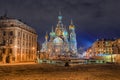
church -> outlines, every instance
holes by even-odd
[[[58,58],[63,57],[70,56],[68,57],[73,56],[77,56],[77,43],[76,38],[75,27],[72,20],[71,21],[71,22],[68,28],[65,26],[64,25],[62,22],[62,18],[63,18],[61,14],[62,13],[59,13],[58,20],[58,22],[54,30],[53,26],[50,33],[48,33],[50,34],[46,33],[45,38],[45,40],[43,44],[42,43],[42,48],[40,52],[41,54],[40,53],[40,57],[42,60],[44,55],[44,59],[46,57],[48,59],[60,59]]]

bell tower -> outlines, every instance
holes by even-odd
[[[71,21],[71,22],[69,26],[70,36],[70,50],[73,54],[77,54],[77,43],[76,38],[75,27],[72,20]]]

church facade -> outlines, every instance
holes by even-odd
[[[43,44],[42,45],[41,53],[40,58],[43,58],[44,55],[46,58],[55,59],[59,58],[61,56],[76,56],[77,54],[77,43],[76,38],[75,27],[72,20],[71,21],[70,26],[69,24],[69,29],[65,26],[63,25],[62,20],[62,16],[60,13],[58,17],[58,22],[54,30],[52,26],[52,29],[50,33],[48,33],[50,34],[46,33],[45,38],[45,40]]]

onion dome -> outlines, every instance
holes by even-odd
[[[47,40],[49,36],[48,35],[46,31],[45,39]]]
[[[50,36],[53,37],[57,36],[56,35],[54,31],[53,32],[53,28],[52,26],[52,31],[50,32]]]
[[[76,27],[73,25],[73,21],[71,19],[71,24],[69,25],[69,29],[74,29]]]
[[[60,23],[62,20],[62,16],[60,11],[59,14],[58,19]]]
[[[68,36],[68,33],[66,29],[63,31],[63,36]]]
[[[55,37],[55,35],[56,37],[55,32],[50,32],[50,36],[53,37]]]

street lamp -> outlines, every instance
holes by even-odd
[[[55,51],[57,52],[59,50],[56,49]]]
[[[52,50],[48,49],[49,52]]]
[[[36,48],[33,47],[32,49],[34,50]]]
[[[14,47],[17,48],[16,44]]]

